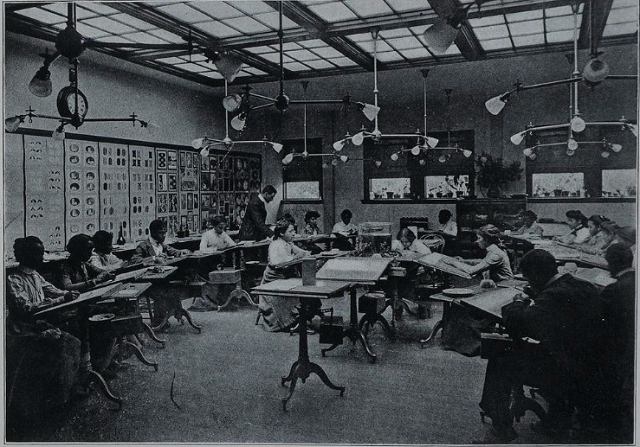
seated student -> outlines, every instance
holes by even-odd
[[[526,210],[524,217],[524,224],[516,230],[511,233],[516,235],[520,235],[543,236],[543,229],[537,222],[537,216],[532,210]]]
[[[34,236],[16,239],[13,248],[19,266],[8,274],[6,281],[7,324],[6,335],[6,385],[8,390],[6,404],[6,418],[7,440],[15,433],[29,428],[32,417],[40,412],[65,403],[71,398],[80,368],[90,369],[88,342],[82,346],[87,349],[82,350],[80,341],[76,337],[45,321],[46,317],[34,317],[35,313],[47,307],[76,299],[79,292],[60,290],[45,280],[36,270],[43,265],[44,249],[42,241]],[[81,365],[80,359],[85,360]]]
[[[346,209],[341,212],[341,221],[336,223],[333,227],[332,232],[339,238],[334,242],[333,247],[342,250],[352,250],[354,247],[352,237],[357,234],[357,227],[351,222],[353,215],[351,211]]]
[[[209,230],[203,234],[200,244],[199,250],[203,252],[211,252],[235,246],[236,244],[225,231],[226,227],[225,221],[218,216],[209,217],[208,224]]]
[[[605,217],[600,215],[593,215],[588,218],[587,223],[590,236],[585,241],[580,244],[576,245],[576,249],[589,253],[596,254],[600,253],[607,242],[606,234],[602,229],[602,223],[603,223],[609,220]]]
[[[452,212],[446,209],[439,210],[438,216],[439,226],[436,230],[452,236],[457,236],[458,230],[456,222],[452,218]]]
[[[286,211],[283,215],[282,219],[286,220],[294,226],[294,231],[297,235],[297,223],[295,218],[291,213],[287,212]]]
[[[502,308],[503,326],[514,341],[512,353],[488,359],[480,408],[491,418],[493,427],[479,443],[505,443],[514,439],[517,435],[513,428],[513,416],[525,411],[517,407],[510,407],[510,401],[513,395],[522,395],[522,384],[540,388],[549,404],[548,415],[544,421],[535,425],[536,431],[543,431],[551,435],[560,436],[567,432],[570,427],[574,407],[589,408],[598,397],[597,391],[602,379],[600,368],[603,353],[599,350],[602,345],[601,314],[596,287],[585,281],[579,280],[568,274],[559,274],[554,256],[544,250],[534,249],[524,255],[520,265],[523,275],[529,282],[531,296],[519,294],[514,296],[514,301]],[[540,343],[523,342],[522,337],[528,337]]]
[[[113,279],[115,275],[106,270],[94,266],[89,261],[93,253],[94,245],[91,237],[85,234],[79,234],[72,237],[67,244],[67,250],[70,254],[68,259],[60,265],[58,280],[59,288],[66,290],[76,290],[81,292],[94,287],[100,283]]]
[[[581,244],[591,236],[587,227],[587,218],[579,210],[570,210],[566,212],[567,222],[571,230],[568,234],[554,237],[554,240],[569,244]]]
[[[633,254],[633,266],[635,269],[637,260],[636,245],[636,229],[631,226],[624,226],[616,229],[615,234],[615,241],[624,245],[630,248]]]
[[[617,433],[622,443],[631,443],[633,439],[634,377],[635,327],[635,308],[636,304],[635,281],[635,271],[632,266],[633,260],[633,254],[627,246],[619,243],[614,243],[606,251],[605,258],[608,263],[611,276],[617,280],[603,289],[600,295],[607,338],[615,341],[609,354],[610,360],[606,363],[612,366],[612,388],[608,393],[609,398],[604,420],[609,429]]]
[[[115,270],[124,266],[124,261],[112,254],[113,244],[112,242],[113,238],[113,234],[103,230],[99,230],[94,235],[92,239],[94,244],[94,252],[89,261],[95,267],[105,270]]]
[[[132,264],[141,262],[146,258],[155,258],[157,263],[162,263],[162,259],[171,256],[177,257],[189,254],[191,250],[178,250],[164,243],[167,231],[166,223],[160,219],[156,219],[151,222],[149,226],[150,234],[149,238],[139,243],[131,259]]]
[[[601,226],[602,236],[604,243],[600,250],[592,254],[597,254],[604,257],[607,248],[611,245],[616,242],[616,232],[621,228],[616,222],[609,220],[602,222]]]
[[[295,233],[293,225],[285,219],[277,221],[274,231],[274,240],[270,243],[268,251],[268,265],[264,271],[262,285],[276,280],[290,278],[296,276],[295,268],[281,266],[295,259],[309,255],[309,252],[298,247],[292,243]],[[297,315],[296,307],[300,302],[296,299],[261,295],[259,299],[259,306],[267,326],[266,330],[272,332],[286,330],[296,323]]]
[[[417,239],[413,231],[408,228],[402,228],[398,233],[395,240],[393,240],[391,249],[401,253],[405,256],[415,256],[431,254],[430,248],[424,244],[421,240]]]
[[[444,258],[441,262],[451,265],[464,271],[472,276],[480,273],[484,273],[488,281],[483,281],[482,285],[486,287],[495,286],[496,282],[508,279],[513,276],[508,255],[499,247],[500,241],[499,237],[500,233],[499,229],[493,225],[489,224],[482,227],[476,231],[477,238],[476,243],[480,248],[486,250],[486,255],[483,259],[477,260],[472,260]]]
[[[321,216],[318,212],[312,210],[307,212],[304,219],[305,221],[305,226],[303,229],[303,235],[317,235],[322,233],[317,223],[317,219]]]

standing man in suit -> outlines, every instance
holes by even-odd
[[[245,215],[239,234],[240,240],[261,240],[273,236],[273,231],[265,224],[267,213],[266,208],[266,204],[271,202],[277,193],[275,187],[271,185],[266,185],[263,189],[261,194],[256,195],[252,195],[246,210]]]

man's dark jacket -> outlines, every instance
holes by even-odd
[[[273,235],[273,231],[265,224],[267,213],[265,204],[258,196],[258,194],[252,194],[248,205],[247,206],[243,222],[239,234],[240,240],[262,240]]]

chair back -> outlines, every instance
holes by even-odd
[[[434,252],[442,253],[445,245],[445,239],[440,235],[436,233],[427,233],[420,238],[421,241],[430,248],[431,251]]]

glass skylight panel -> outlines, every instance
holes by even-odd
[[[546,17],[563,16],[573,16],[573,11],[571,6],[559,6],[561,7],[547,8],[545,9],[545,13]],[[579,15],[581,14],[584,8],[584,3],[581,3],[578,8]]]
[[[209,59],[203,54],[196,54],[198,53],[194,54],[179,57],[185,62],[201,62],[206,61]]]
[[[245,66],[242,71],[246,72],[252,75],[266,75],[267,73],[259,69],[252,67]]]
[[[459,55],[461,54],[459,48],[457,47],[458,46],[454,44],[450,46],[444,53],[445,56]]]
[[[96,40],[100,42],[113,43],[131,43],[131,40],[125,38],[118,35],[111,35],[96,39]]]
[[[40,7],[51,12],[58,14],[63,17],[67,17],[67,3],[57,2],[49,4],[44,4]],[[76,8],[76,16],[78,20],[89,17],[95,16],[95,13],[81,8]]]
[[[222,20],[223,23],[233,28],[240,30],[245,34],[263,33],[271,30],[267,27],[249,16],[235,18]]]
[[[374,42],[370,35],[368,41],[355,42],[355,44],[363,50],[373,55],[374,49]],[[392,47],[384,41],[378,40],[377,45],[377,52],[389,51],[393,51]]]
[[[296,51],[291,51],[287,52],[287,55],[293,59],[297,60],[298,61],[306,61],[316,59],[318,59],[318,56],[308,50],[294,50]]]
[[[544,34],[532,34],[530,35],[514,36],[513,39],[516,47],[523,47],[537,45],[545,45]]]
[[[385,0],[391,7],[395,12],[421,11],[433,11],[428,3],[414,0]]]
[[[216,1],[199,1],[190,3],[191,7],[209,15],[211,17],[219,20],[243,16],[245,14],[233,6],[228,3],[230,2]]]
[[[122,23],[117,22],[106,17],[95,17],[97,18],[88,19],[84,21],[84,23],[109,32],[113,34],[120,34],[131,33],[137,31],[137,30],[129,26]]]
[[[328,45],[323,41],[318,39],[310,39],[312,40],[307,40],[298,42],[300,46],[311,49],[315,48],[324,47]]]
[[[84,37],[88,39],[96,39],[108,35],[109,33],[105,31],[89,26],[81,22],[78,22],[76,28],[77,31]]]
[[[428,28],[432,26],[433,25],[419,25],[421,26],[417,26],[409,28],[411,32],[415,34],[416,35],[421,36]]]
[[[274,10],[273,8],[262,1],[255,1],[237,1],[233,3],[233,6],[247,14],[252,16],[256,14],[262,14],[260,13],[270,12]]]
[[[547,35],[547,40],[549,43],[568,42],[573,41],[573,30],[566,30],[562,31],[548,32]]]
[[[204,76],[215,79],[223,79],[223,77],[219,72],[215,71],[209,71],[211,72],[207,72],[199,73],[199,75]]]
[[[334,68],[334,65],[329,62],[330,61],[322,60],[313,60],[311,61],[306,61],[305,64],[317,70],[319,69],[323,69]]]
[[[46,24],[54,24],[64,22],[66,22],[66,16],[61,16],[42,9],[36,8],[29,8],[27,9],[19,10],[14,13],[27,17],[28,17]]]
[[[339,22],[347,20],[356,19],[357,17],[347,6],[340,2],[331,2],[333,3],[315,4],[308,4],[309,9],[325,21],[331,23]]]
[[[293,42],[285,42],[283,45],[283,50],[285,51],[289,51],[301,49],[301,48],[297,43]],[[279,51],[279,45],[272,45],[272,47],[275,51]]]
[[[393,48],[397,50],[406,49],[411,49],[416,48],[423,47],[422,43],[415,37],[407,37],[390,39],[386,39],[385,42],[389,44]]]
[[[407,28],[396,28],[398,29],[394,29],[384,30],[380,31],[379,36],[385,39],[387,39],[399,37],[404,37],[412,35],[409,29]],[[371,38],[371,34],[369,33],[370,38]]]
[[[406,58],[409,59],[418,59],[432,57],[432,56],[423,46],[422,48],[417,48],[398,51]]]
[[[613,0],[612,7],[612,9],[615,9],[627,7],[638,7],[638,3],[637,0]]]
[[[357,14],[361,17],[368,17],[386,15],[392,14],[394,12],[382,1],[373,1],[351,0],[346,0],[344,3],[349,7]]]
[[[403,61],[404,59],[401,54],[395,51],[388,51],[390,52],[386,52],[378,53],[378,60],[382,62],[386,62]]]
[[[202,23],[194,24],[193,26],[215,37],[222,38],[240,36],[243,34],[239,31],[234,29],[218,21],[213,21],[211,22]]]
[[[195,9],[190,7],[186,4],[182,3],[177,3],[159,7],[157,9],[177,19],[190,24],[194,24],[194,23],[210,21],[213,18]]]
[[[493,16],[489,16],[477,18],[473,18],[468,20],[469,24],[475,29],[479,27],[483,27],[495,25],[504,24],[504,17],[501,15],[495,15]]]
[[[561,16],[557,17],[546,18],[546,28],[548,32],[567,30],[572,30],[574,26],[574,18],[571,16]],[[580,24],[580,21],[577,23]]]
[[[269,27],[275,30],[279,29],[279,13],[275,11],[272,12],[254,15],[252,15],[255,19]],[[283,15],[282,25],[284,30],[299,28],[297,24]]]
[[[117,21],[125,24],[142,31],[147,30],[154,28],[154,25],[143,21],[133,17],[127,14],[118,14],[110,16],[110,18]]]
[[[502,38],[504,39],[481,40],[481,44],[484,49],[488,51],[494,50],[505,49],[511,49],[512,45],[511,40],[507,38]]]
[[[630,22],[617,24],[613,25],[607,25],[602,35],[606,37],[610,36],[627,35],[636,33],[638,30],[638,25],[637,21],[633,21],[635,22]]]
[[[166,44],[166,42],[154,36],[144,32],[138,32],[134,33],[126,34],[125,36],[133,41],[137,43],[150,44]]]
[[[496,39],[508,37],[508,30],[506,25],[493,25],[495,26],[479,27],[474,27],[474,31],[477,37],[482,40],[485,39]]]
[[[533,20],[538,19],[543,19],[543,10],[534,10],[532,11],[527,11],[515,13],[511,13],[506,15],[507,20],[510,24],[516,22]]]
[[[154,29],[147,32],[166,41],[172,43],[184,43],[185,41],[179,36],[168,31],[161,29]]]
[[[181,64],[185,62],[184,60],[178,57],[169,57],[167,58],[157,59],[157,61],[165,64],[170,65]]]
[[[357,62],[354,61],[349,58],[345,57],[338,57],[340,58],[335,58],[327,59],[331,62],[340,67],[344,67],[357,66]]]
[[[607,26],[620,23],[624,23],[638,20],[638,6],[635,7],[615,9],[611,10],[607,20]]]
[[[265,54],[262,54],[258,56],[267,60],[275,63],[279,63],[280,61],[280,57],[279,53],[269,53]],[[285,63],[288,62],[293,62],[293,60],[286,55],[286,52],[283,56],[283,60]]]
[[[536,34],[544,34],[544,29],[543,20],[533,20],[529,21],[515,22],[513,23],[509,22],[509,29],[511,32],[512,36],[516,36]]]
[[[321,57],[326,58],[342,57],[344,55],[343,54],[336,50],[332,48],[327,46],[328,47],[321,48],[317,48],[313,49],[313,52]]]
[[[245,50],[255,54],[261,54],[266,53],[273,52],[272,48],[268,46],[260,46],[256,47],[249,47]]]
[[[104,3],[89,1],[91,2],[84,2],[78,3],[79,9],[85,8],[94,12],[98,14],[105,15],[110,15],[119,13],[120,12],[108,6]]]
[[[293,71],[308,71],[310,68],[303,64],[299,62],[290,62],[284,64],[285,69],[287,69]]]
[[[191,72],[195,72],[197,73],[211,70],[210,68],[202,66],[198,64],[192,63],[185,63],[177,65],[173,67],[183,70]]]

